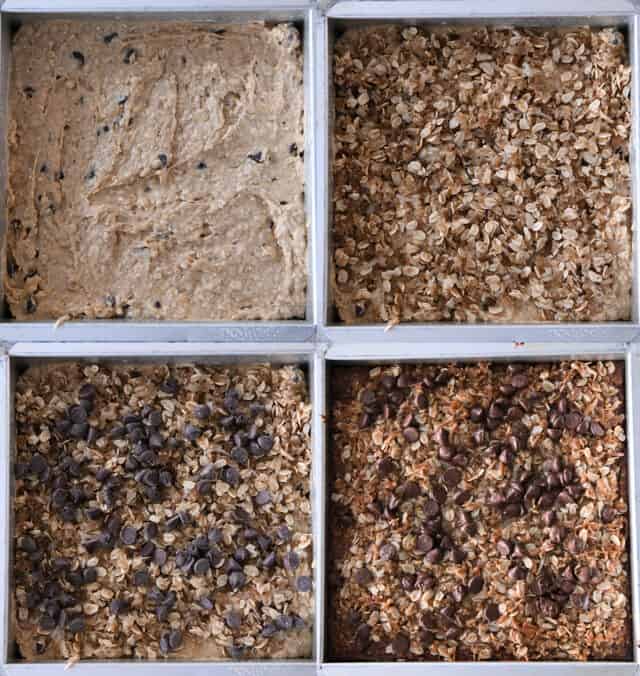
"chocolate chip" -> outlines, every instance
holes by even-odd
[[[87,421],[87,411],[81,406],[77,405],[72,407],[69,411],[69,416],[72,422],[76,424],[81,424]]]
[[[37,544],[33,538],[29,535],[25,535],[20,538],[19,542],[19,546],[21,550],[30,554],[35,553],[38,549]]]
[[[67,625],[67,629],[73,634],[81,633],[85,629],[86,625],[85,618],[78,616],[69,621]]]
[[[90,584],[94,583],[97,579],[97,571],[95,567],[89,567],[84,569],[82,573],[83,577],[83,582],[86,584]]]
[[[210,567],[210,563],[208,559],[204,558],[200,558],[194,563],[193,570],[196,575],[203,576],[209,571]]]
[[[269,435],[262,435],[257,438],[257,443],[259,447],[262,451],[266,452],[270,451],[273,447],[274,443],[273,438]]]
[[[283,558],[283,562],[284,566],[288,571],[292,571],[298,568],[300,562],[300,558],[296,551],[291,551],[287,552]]]
[[[501,556],[506,557],[510,556],[512,551],[512,547],[510,543],[504,539],[500,539],[496,544],[496,548],[498,552]]]
[[[426,534],[422,534],[416,538],[415,549],[417,552],[425,554],[434,548],[434,541],[432,537]]]
[[[47,461],[41,454],[35,453],[31,458],[30,462],[29,467],[31,473],[37,475],[42,475],[49,469]]]
[[[391,646],[394,654],[401,656],[405,655],[408,653],[410,646],[410,642],[408,637],[404,634],[398,634],[393,640]]]
[[[171,650],[175,650],[179,649],[182,643],[182,634],[180,630],[175,629],[170,632],[168,639],[169,646]]]
[[[405,500],[409,500],[417,498],[421,495],[421,491],[420,487],[417,483],[412,481],[407,481],[402,487],[402,495]]]
[[[528,386],[529,383],[527,375],[523,373],[520,373],[513,376],[511,380],[511,384],[514,389],[522,389]]]
[[[482,576],[474,576],[469,583],[468,589],[471,594],[475,595],[481,592],[484,586],[484,580]]]
[[[527,571],[522,565],[518,564],[510,568],[508,572],[508,576],[513,580],[522,580],[526,579],[527,575]]]
[[[494,402],[490,407],[488,413],[489,418],[497,420],[502,419],[505,415],[504,411],[498,404]]]
[[[296,580],[296,589],[300,592],[304,593],[312,591],[312,578],[309,576],[299,576]]]
[[[420,436],[418,430],[414,427],[406,427],[403,431],[403,435],[406,441],[410,443],[414,443],[418,441]]]
[[[246,581],[246,577],[244,573],[240,571],[234,571],[229,574],[228,579],[229,586],[234,590],[237,590],[244,586]]]
[[[165,526],[168,531],[171,531],[181,527],[182,523],[180,516],[177,514],[171,517],[166,521]]]
[[[202,420],[206,420],[211,414],[211,410],[208,405],[204,404],[198,405],[194,408],[194,415],[197,419]]]
[[[603,523],[611,523],[616,517],[616,510],[609,506],[605,506],[601,512],[601,519]]]
[[[72,424],[69,433],[70,437],[77,439],[85,439],[89,430],[89,425],[86,423],[80,423],[78,424]]]
[[[454,497],[454,502],[459,506],[461,506],[471,499],[471,492],[467,490],[464,490],[457,493]]]
[[[473,407],[470,411],[469,416],[470,414],[470,419],[474,422],[481,422],[484,418],[484,411],[482,407]]]
[[[605,431],[602,425],[595,421],[590,423],[590,430],[591,434],[595,437],[604,437]]]
[[[120,538],[124,545],[134,545],[137,539],[137,530],[133,527],[127,526],[121,529]]]
[[[494,603],[489,603],[485,608],[484,614],[488,622],[495,622],[499,618],[501,614],[498,605]]]
[[[452,552],[452,559],[454,563],[459,564],[463,562],[466,559],[467,555],[465,551],[460,549],[454,549]]]
[[[129,605],[127,601],[123,599],[116,598],[111,601],[110,606],[110,612],[114,615],[120,615],[125,613],[128,611]]]
[[[194,441],[198,439],[201,435],[201,430],[197,427],[189,423],[184,427],[183,436],[190,441]]]
[[[370,584],[373,580],[373,574],[366,568],[360,568],[356,570],[354,575],[354,579],[357,584],[361,586],[366,586]]]
[[[446,485],[450,488],[454,487],[459,484],[462,479],[462,474],[459,469],[454,468],[450,468],[444,473],[443,478]]]
[[[230,466],[225,468],[221,474],[221,479],[225,482],[231,486],[238,486],[240,482],[240,476],[239,471],[234,467]]]
[[[484,429],[478,429],[473,432],[472,436],[475,446],[479,446],[486,443],[486,433]]]
[[[382,460],[379,461],[378,466],[378,472],[381,477],[385,477],[394,471],[395,467],[393,460],[386,455]]]
[[[444,428],[438,428],[434,434],[434,441],[438,444],[442,446],[449,446],[450,438],[448,430]]]
[[[573,411],[565,416],[565,426],[568,430],[573,431],[577,430],[581,423],[583,419],[581,414],[575,411]]]
[[[258,491],[254,498],[255,502],[258,506],[264,506],[272,502],[272,497],[269,491],[265,489]]]
[[[139,586],[147,586],[150,582],[150,578],[148,573],[146,570],[140,569],[135,572],[133,578],[134,585]]]
[[[437,563],[442,558],[442,554],[441,550],[437,548],[433,548],[428,552],[425,557],[425,561],[431,564]]]

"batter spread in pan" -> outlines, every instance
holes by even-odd
[[[13,40],[10,94],[8,228],[5,292],[12,314],[19,319],[128,317],[185,320],[287,319],[304,316],[306,288],[306,229],[303,202],[303,105],[302,62],[299,32],[292,26],[83,22],[55,21],[24,25]]]

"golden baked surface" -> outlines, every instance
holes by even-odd
[[[574,362],[562,363],[392,366],[335,368],[332,385],[329,563],[329,656],[337,660],[630,660],[631,634],[629,585],[626,421],[624,403],[624,362]]]

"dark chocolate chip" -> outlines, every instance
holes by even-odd
[[[246,577],[243,572],[239,571],[234,571],[229,574],[228,579],[229,586],[234,590],[241,589],[239,588],[243,587],[246,581]]]
[[[208,405],[204,404],[201,405],[197,405],[194,410],[194,415],[197,419],[202,420],[206,420],[211,414],[211,410]]]
[[[426,562],[432,564],[437,563],[442,557],[442,551],[438,548],[433,548],[426,554],[425,559]]]
[[[182,643],[182,634],[180,630],[174,629],[169,633],[168,641],[170,649],[174,651],[179,649]]]
[[[166,550],[159,547],[153,552],[153,559],[155,563],[159,566],[163,566],[167,561],[168,556]]]
[[[133,578],[134,585],[139,586],[147,586],[150,582],[150,577],[147,571],[143,569],[135,571]]]
[[[609,506],[605,506],[601,512],[601,519],[603,523],[611,523],[616,517],[616,510]]]
[[[593,420],[590,425],[590,431],[592,436],[597,437],[603,437],[605,433],[605,430],[601,424]]]
[[[123,544],[128,545],[134,545],[137,539],[137,530],[133,527],[127,526],[121,529],[120,538]]]
[[[354,575],[354,579],[357,584],[361,586],[367,586],[373,581],[374,577],[372,573],[368,569],[363,567],[356,570]]]
[[[300,558],[296,551],[290,550],[292,551],[287,552],[283,558],[283,565],[288,571],[292,571],[298,568],[300,562]]]
[[[110,606],[110,610],[111,614],[115,615],[119,615],[124,614],[128,611],[129,605],[127,601],[123,599],[116,598],[111,601]]]
[[[87,418],[87,411],[81,406],[77,405],[72,407],[69,411],[69,417],[73,423],[80,424],[86,422]]]
[[[495,622],[499,618],[501,613],[497,604],[493,603],[490,603],[485,607],[485,611],[484,611],[486,619],[490,622]]]
[[[404,634],[400,633],[393,640],[391,646],[394,654],[401,656],[405,655],[409,652],[410,644],[409,638]]]
[[[67,625],[67,629],[73,634],[81,633],[85,629],[86,625],[85,618],[78,616],[69,621]]]
[[[200,576],[205,575],[209,571],[210,567],[210,563],[208,559],[204,558],[200,558],[194,563],[193,570],[195,574]]]
[[[430,535],[426,534],[420,534],[416,539],[415,546],[415,550],[420,553],[425,554],[434,548],[434,540]]]
[[[451,488],[459,484],[462,479],[462,474],[459,469],[454,468],[450,468],[443,474],[443,479],[446,485]]]
[[[474,576],[469,583],[468,589],[471,594],[477,594],[481,592],[484,586],[484,580],[482,576]]]
[[[420,435],[418,430],[414,427],[406,427],[403,431],[403,435],[406,441],[410,443],[414,443],[419,440]]]
[[[523,373],[520,373],[513,376],[511,380],[511,384],[514,389],[522,389],[528,386],[529,383],[527,375]]]
[[[76,60],[81,67],[85,65],[85,57],[82,52],[77,51],[73,51],[72,53],[72,57]]]
[[[265,489],[258,491],[254,499],[255,503],[259,506],[264,506],[272,502],[272,497],[269,491]]]
[[[412,481],[407,481],[402,487],[402,494],[404,499],[407,500],[415,499],[421,495],[421,491],[420,487],[417,483]]]

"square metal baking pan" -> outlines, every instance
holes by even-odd
[[[322,367],[312,348],[304,344],[237,344],[233,346],[214,344],[100,344],[70,343],[66,344],[32,343],[15,345],[9,354],[0,358],[0,409],[5,423],[0,432],[0,493],[2,504],[0,512],[0,531],[3,545],[0,554],[0,672],[11,674],[61,674],[64,667],[64,661],[33,663],[16,659],[10,621],[11,603],[13,532],[13,458],[15,450],[14,405],[15,386],[19,369],[30,364],[55,361],[74,361],[122,363],[184,363],[217,364],[268,362],[274,364],[298,364],[305,368],[310,401],[313,409],[311,440],[312,460],[310,480],[314,555],[322,549],[321,536],[324,521],[320,514],[323,460],[317,455],[318,438],[322,433],[316,403],[322,390],[318,373]],[[142,674],[225,674],[248,675],[277,674],[309,676],[317,671],[316,652],[317,638],[313,636],[313,653],[308,660],[267,660],[238,662],[230,661],[208,661],[188,662],[176,660],[141,661],[126,660],[83,661],[74,665],[73,672],[90,676],[117,672],[138,676]],[[314,587],[319,588],[320,584],[316,566]],[[318,627],[318,604],[313,628]]]
[[[640,550],[638,541],[639,473],[637,444],[640,432],[640,418],[633,415],[640,396],[640,357],[621,344],[551,344],[540,347],[519,347],[512,345],[464,345],[432,346],[428,344],[397,343],[392,345],[384,344],[372,344],[364,346],[336,345],[327,350],[325,370],[325,398],[329,390],[330,369],[346,364],[370,364],[414,362],[424,363],[475,362],[480,361],[543,361],[612,359],[625,361],[629,514],[629,546],[633,657],[631,661],[609,662],[450,662],[404,662],[350,663],[328,662],[324,620],[318,628],[319,641],[318,652],[323,673],[339,676],[391,673],[395,675],[442,674],[471,675],[480,673],[523,674],[551,674],[555,676],[567,676],[581,673],[603,675],[635,674],[639,669],[638,641],[640,636],[638,565]],[[316,558],[318,569],[315,574],[321,579],[326,579],[328,565],[324,549]],[[321,611],[326,611],[326,584],[316,596]],[[326,404],[329,413],[331,403]]]
[[[640,46],[638,7],[632,0],[558,0],[533,0],[523,3],[512,0],[433,0],[426,2],[411,0],[320,0],[326,7],[318,29],[316,62],[323,69],[318,75],[318,90],[316,94],[317,115],[323,122],[315,136],[319,161],[327,164],[318,168],[317,184],[319,191],[316,225],[324,231],[317,234],[318,240],[324,235],[322,247],[327,256],[324,278],[316,280],[325,290],[322,306],[319,310],[319,335],[331,342],[407,341],[460,342],[493,341],[551,341],[560,342],[583,341],[593,342],[631,340],[640,335],[640,288],[639,284],[640,218],[640,160],[638,154],[640,135],[640,65],[638,57]],[[332,65],[335,34],[348,27],[376,24],[401,23],[415,25],[473,24],[477,25],[504,24],[548,27],[576,25],[617,26],[626,29],[632,76],[632,119],[630,159],[632,178],[633,227],[632,234],[632,262],[633,272],[631,321],[595,323],[564,323],[546,322],[522,324],[401,323],[386,332],[384,324],[346,326],[336,320],[330,281],[332,216],[332,158],[333,86]]]
[[[12,28],[22,23],[62,17],[87,20],[114,19],[130,20],[149,19],[243,23],[251,21],[292,22],[298,27],[302,35],[304,67],[305,202],[306,224],[308,234],[306,315],[304,320],[226,322],[222,321],[173,321],[95,320],[69,321],[56,328],[53,321],[22,322],[9,319],[7,308],[0,302],[0,342],[14,342],[19,340],[54,341],[227,341],[261,342],[278,341],[312,341],[315,335],[316,290],[312,268],[317,246],[314,227],[315,165],[315,145],[313,138],[315,115],[313,76],[316,54],[313,37],[310,0],[275,0],[271,2],[244,0],[209,1],[205,0],[148,0],[97,0],[93,2],[78,0],[53,0],[17,1],[7,0],[0,9],[0,166],[0,237],[3,241],[6,226],[5,195],[7,186],[8,154],[6,137],[9,113],[7,96],[10,74]]]

